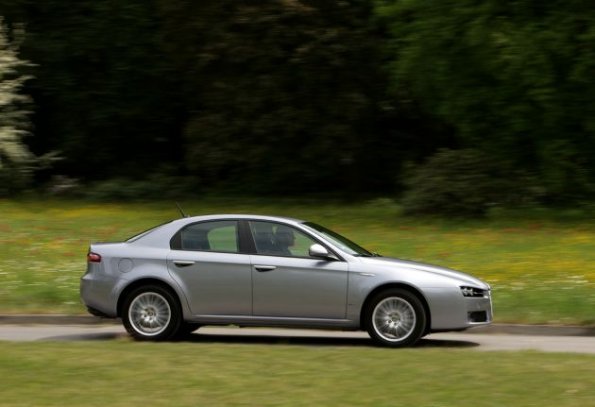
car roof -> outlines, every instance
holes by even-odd
[[[176,219],[159,226],[138,236],[128,240],[129,243],[136,244],[140,244],[148,246],[161,247],[168,245],[171,238],[180,228],[193,223],[207,221],[230,220],[248,220],[280,222],[285,224],[298,225],[305,221],[289,217],[243,214],[212,214],[206,215],[194,216]]]
[[[179,219],[173,222],[186,223],[191,223],[203,221],[218,220],[227,220],[225,219],[236,220],[249,219],[254,220],[273,221],[277,221],[293,223],[303,223],[304,221],[300,219],[288,217],[280,216],[265,215],[245,214],[211,214],[205,215],[192,216]]]

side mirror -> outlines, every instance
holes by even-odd
[[[323,246],[319,244],[313,244],[309,249],[309,256],[326,260],[337,260],[336,256],[332,254]]]

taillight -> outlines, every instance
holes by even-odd
[[[99,254],[91,252],[90,251],[87,255],[87,261],[90,262],[97,263],[101,262],[101,257]]]

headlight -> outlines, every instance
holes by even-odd
[[[465,286],[460,286],[461,292],[464,297],[486,297],[487,295],[487,290],[485,290],[473,287]]]

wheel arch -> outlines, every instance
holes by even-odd
[[[117,305],[117,317],[122,317],[122,309],[126,300],[126,299],[131,292],[139,287],[149,285],[153,285],[158,286],[169,291],[177,301],[179,306],[182,311],[182,315],[184,314],[183,310],[184,310],[183,304],[179,294],[171,285],[164,281],[159,279],[153,278],[145,278],[133,281],[124,288],[121,292],[118,298]]]
[[[375,288],[367,295],[362,305],[360,312],[360,327],[365,327],[365,323],[364,319],[366,316],[369,305],[373,298],[379,293],[386,290],[398,288],[405,290],[416,296],[420,301],[424,309],[426,316],[426,324],[423,335],[427,335],[431,330],[431,314],[428,302],[427,300],[420,290],[410,285],[403,283],[386,283]]]

